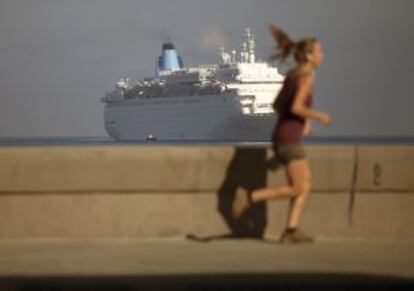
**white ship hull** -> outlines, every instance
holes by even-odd
[[[116,83],[115,90],[105,95],[101,100],[105,105],[105,128],[109,135],[118,141],[145,141],[149,140],[170,141],[244,142],[265,141],[270,141],[272,131],[276,118],[272,108],[275,98],[283,85],[284,77],[279,73],[277,68],[265,62],[256,62],[254,38],[249,29],[245,29],[242,48],[239,60],[234,50],[229,53],[222,47],[219,63],[185,67],[173,44],[169,43],[163,43],[161,56],[158,58],[155,78],[145,78],[132,83],[127,79],[121,79]]]
[[[225,93],[212,95],[147,98],[127,100],[121,100],[106,102],[105,111],[105,127],[109,135],[118,141],[146,141],[150,137],[162,141],[270,141],[272,129],[275,122],[275,114],[243,114],[238,95]]]

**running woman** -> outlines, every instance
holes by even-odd
[[[278,121],[274,128],[272,136],[273,149],[278,159],[283,165],[286,173],[288,184],[284,186],[260,189],[248,193],[243,189],[237,189],[233,212],[234,217],[241,217],[247,208],[255,203],[271,199],[286,198],[290,199],[290,203],[286,228],[279,239],[281,243],[313,242],[313,237],[301,231],[298,227],[303,208],[311,189],[311,173],[302,142],[303,137],[312,133],[311,120],[327,125],[331,124],[331,116],[324,112],[312,109],[313,90],[315,83],[315,71],[322,63],[324,56],[322,46],[317,39],[309,37],[295,42],[281,29],[272,25],[270,30],[277,44],[276,53],[272,58],[284,61],[292,54],[297,64],[287,74],[282,88],[273,105],[278,117]]]

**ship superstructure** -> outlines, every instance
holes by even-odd
[[[220,60],[218,64],[202,65],[191,67],[185,67],[183,59],[178,55],[173,43],[164,43],[161,55],[158,59],[155,77],[143,79],[134,83],[127,79],[122,79],[117,82],[115,90],[107,94],[102,100],[105,104],[105,127],[109,135],[118,140],[137,141],[152,139],[171,141],[269,141],[271,130],[276,118],[272,108],[274,100],[282,85],[284,78],[277,69],[264,62],[256,62],[255,49],[255,40],[250,30],[246,29],[243,38],[242,50],[239,54],[234,50],[228,52],[222,47],[220,53]]]

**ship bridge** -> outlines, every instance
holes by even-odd
[[[284,76],[279,73],[278,69],[264,62],[256,62],[255,49],[256,46],[254,37],[250,30],[246,28],[243,39],[242,51],[238,54],[234,49],[229,54],[225,48],[221,48],[221,59],[220,68],[216,71],[215,78],[220,81],[225,83],[227,88],[237,90],[239,95],[244,97],[245,102],[252,103],[253,113],[264,114],[273,113],[272,105],[276,96],[283,84]]]

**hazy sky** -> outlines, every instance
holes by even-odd
[[[103,105],[99,101],[106,91],[112,90],[114,84],[121,76],[136,79],[153,75],[156,61],[163,41],[172,40],[187,64],[195,64],[216,62],[218,58],[217,46],[223,44],[239,50],[243,28],[250,27],[256,35],[258,56],[267,59],[274,44],[267,30],[267,23],[279,24],[294,38],[311,35],[320,38],[326,52],[326,61],[318,72],[318,82],[315,92],[315,106],[333,113],[334,123],[330,128],[316,127],[319,135],[414,135],[413,115],[414,111],[414,95],[411,89],[414,83],[414,33],[414,0],[117,0],[0,0],[0,95],[2,102],[0,108],[0,136],[106,136],[103,125]]]

